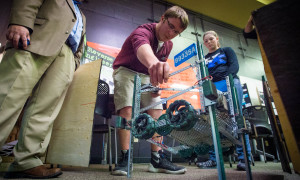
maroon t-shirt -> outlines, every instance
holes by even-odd
[[[161,61],[165,62],[167,59],[170,53],[173,46],[173,45],[172,41],[168,41],[164,43],[160,50],[156,53],[158,46],[158,40],[157,40],[155,31],[156,23],[153,23],[149,24],[145,24],[140,26],[135,29],[125,41],[120,52],[116,58],[113,64],[113,69],[117,69],[118,67],[123,66],[130,69],[140,73],[149,74],[147,68],[138,60],[137,55],[137,51],[140,46],[144,44],[149,44],[151,47],[156,57]]]

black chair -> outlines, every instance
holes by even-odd
[[[107,145],[108,143],[109,161],[109,169],[111,172],[112,168],[112,163],[111,132],[114,131],[115,149],[115,164],[117,164],[117,142],[116,129],[115,127],[111,125],[111,118],[114,111],[114,109],[113,96],[110,96],[109,92],[109,88],[108,84],[104,81],[99,79],[98,84],[96,103],[94,113],[94,123],[98,121],[99,122],[101,122],[104,117],[104,122],[100,124],[95,124],[93,127],[93,132],[96,133],[104,133],[103,138],[103,155],[103,159],[101,163],[102,164],[107,164]]]
[[[249,121],[251,125],[251,132],[250,137],[251,139],[260,140],[261,142],[262,150],[257,149],[257,148],[254,142],[253,144],[254,148],[254,152],[264,156],[264,161],[267,162],[267,161],[266,157],[273,158],[271,159],[275,160],[275,156],[266,152],[265,149],[265,143],[264,138],[269,138],[273,139],[273,135],[272,133],[271,126],[268,121],[268,114],[267,114],[265,106],[260,106],[256,105],[258,106],[251,106],[243,109],[243,114],[245,118],[244,119]]]

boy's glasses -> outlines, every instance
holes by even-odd
[[[180,32],[176,30],[175,31],[175,26],[171,23],[169,22],[168,18],[166,19],[169,27],[176,35],[180,34]]]

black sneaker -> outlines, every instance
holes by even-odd
[[[214,168],[218,165],[217,164],[215,161],[211,160],[206,160],[208,161],[202,162],[197,163],[197,166],[200,168],[206,169],[210,168]]]
[[[128,165],[128,155],[129,151],[121,150],[122,156],[121,154],[121,158],[118,163],[118,164],[113,170],[111,174],[114,175],[125,176],[127,175]]]
[[[239,160],[239,163],[237,165],[237,170],[242,171],[246,171],[245,161],[243,160]]]
[[[160,150],[156,156],[154,153],[151,153],[151,162],[148,168],[148,170],[149,172],[158,173],[179,174],[183,174],[186,172],[186,168],[184,167],[178,166],[169,161],[164,153]]]

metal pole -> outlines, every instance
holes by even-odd
[[[208,105],[210,118],[211,123],[211,127],[212,131],[213,141],[216,158],[218,173],[219,180],[226,180],[225,172],[224,168],[224,164],[222,152],[222,148],[221,147],[219,133],[216,120],[215,113],[215,107],[209,106]]]

